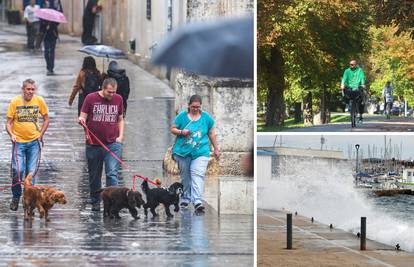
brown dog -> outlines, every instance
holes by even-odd
[[[65,194],[61,191],[47,186],[32,186],[32,175],[33,174],[29,173],[24,182],[24,188],[23,201],[25,213],[25,220],[31,219],[35,216],[33,211],[36,207],[39,212],[40,218],[45,217],[45,221],[49,221],[48,214],[49,216],[49,210],[57,203],[62,204],[66,204]]]
[[[67,202],[65,198],[64,192],[57,189],[46,186],[39,186],[40,190],[42,190],[42,199],[41,204],[45,211],[45,220],[49,222],[48,214],[49,216],[49,210],[57,203],[62,204],[66,204]]]
[[[133,191],[126,187],[118,186],[112,186],[102,189],[101,189],[96,192],[101,192],[101,197],[103,201],[104,205],[104,217],[110,217],[121,218],[119,215],[120,209],[127,208],[134,219],[139,219],[138,213],[136,208],[140,208],[145,203],[142,198],[142,195],[137,191]]]
[[[37,208],[42,219],[45,215],[45,210],[42,205],[43,199],[42,192],[43,191],[38,188],[32,185],[32,173],[29,173],[25,179],[24,182],[23,204],[24,212],[24,219],[26,220],[33,219],[34,215],[34,209]]]

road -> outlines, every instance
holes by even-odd
[[[414,131],[414,118],[407,118],[393,117],[388,120],[383,116],[375,115],[369,115],[365,114],[363,117],[363,124],[358,124],[356,128],[351,128],[350,122],[345,122],[331,123],[324,125],[318,125],[309,127],[297,128],[282,130],[288,132],[410,132]]]

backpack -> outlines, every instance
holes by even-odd
[[[121,95],[124,100],[127,100],[129,95],[130,89],[129,85],[129,81],[127,77],[125,76],[121,77],[119,77],[115,78],[117,82],[117,94]]]
[[[101,77],[99,73],[94,71],[85,71],[85,84],[83,90],[83,94],[85,97],[89,94],[100,90],[101,81]]]

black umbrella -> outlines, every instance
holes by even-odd
[[[210,22],[199,22],[186,25],[171,34],[160,46],[155,49],[151,60],[153,64],[179,67],[191,72],[198,74],[216,77],[229,77],[253,79],[254,67],[254,29],[253,16],[249,17],[226,19],[221,19]]]

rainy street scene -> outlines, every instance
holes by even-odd
[[[42,1],[1,0],[0,5],[0,101],[1,126],[0,143],[0,266],[223,266],[252,266],[254,262],[254,211],[253,148],[254,128],[253,49],[253,0],[204,1],[200,0],[154,1],[78,0]]]

